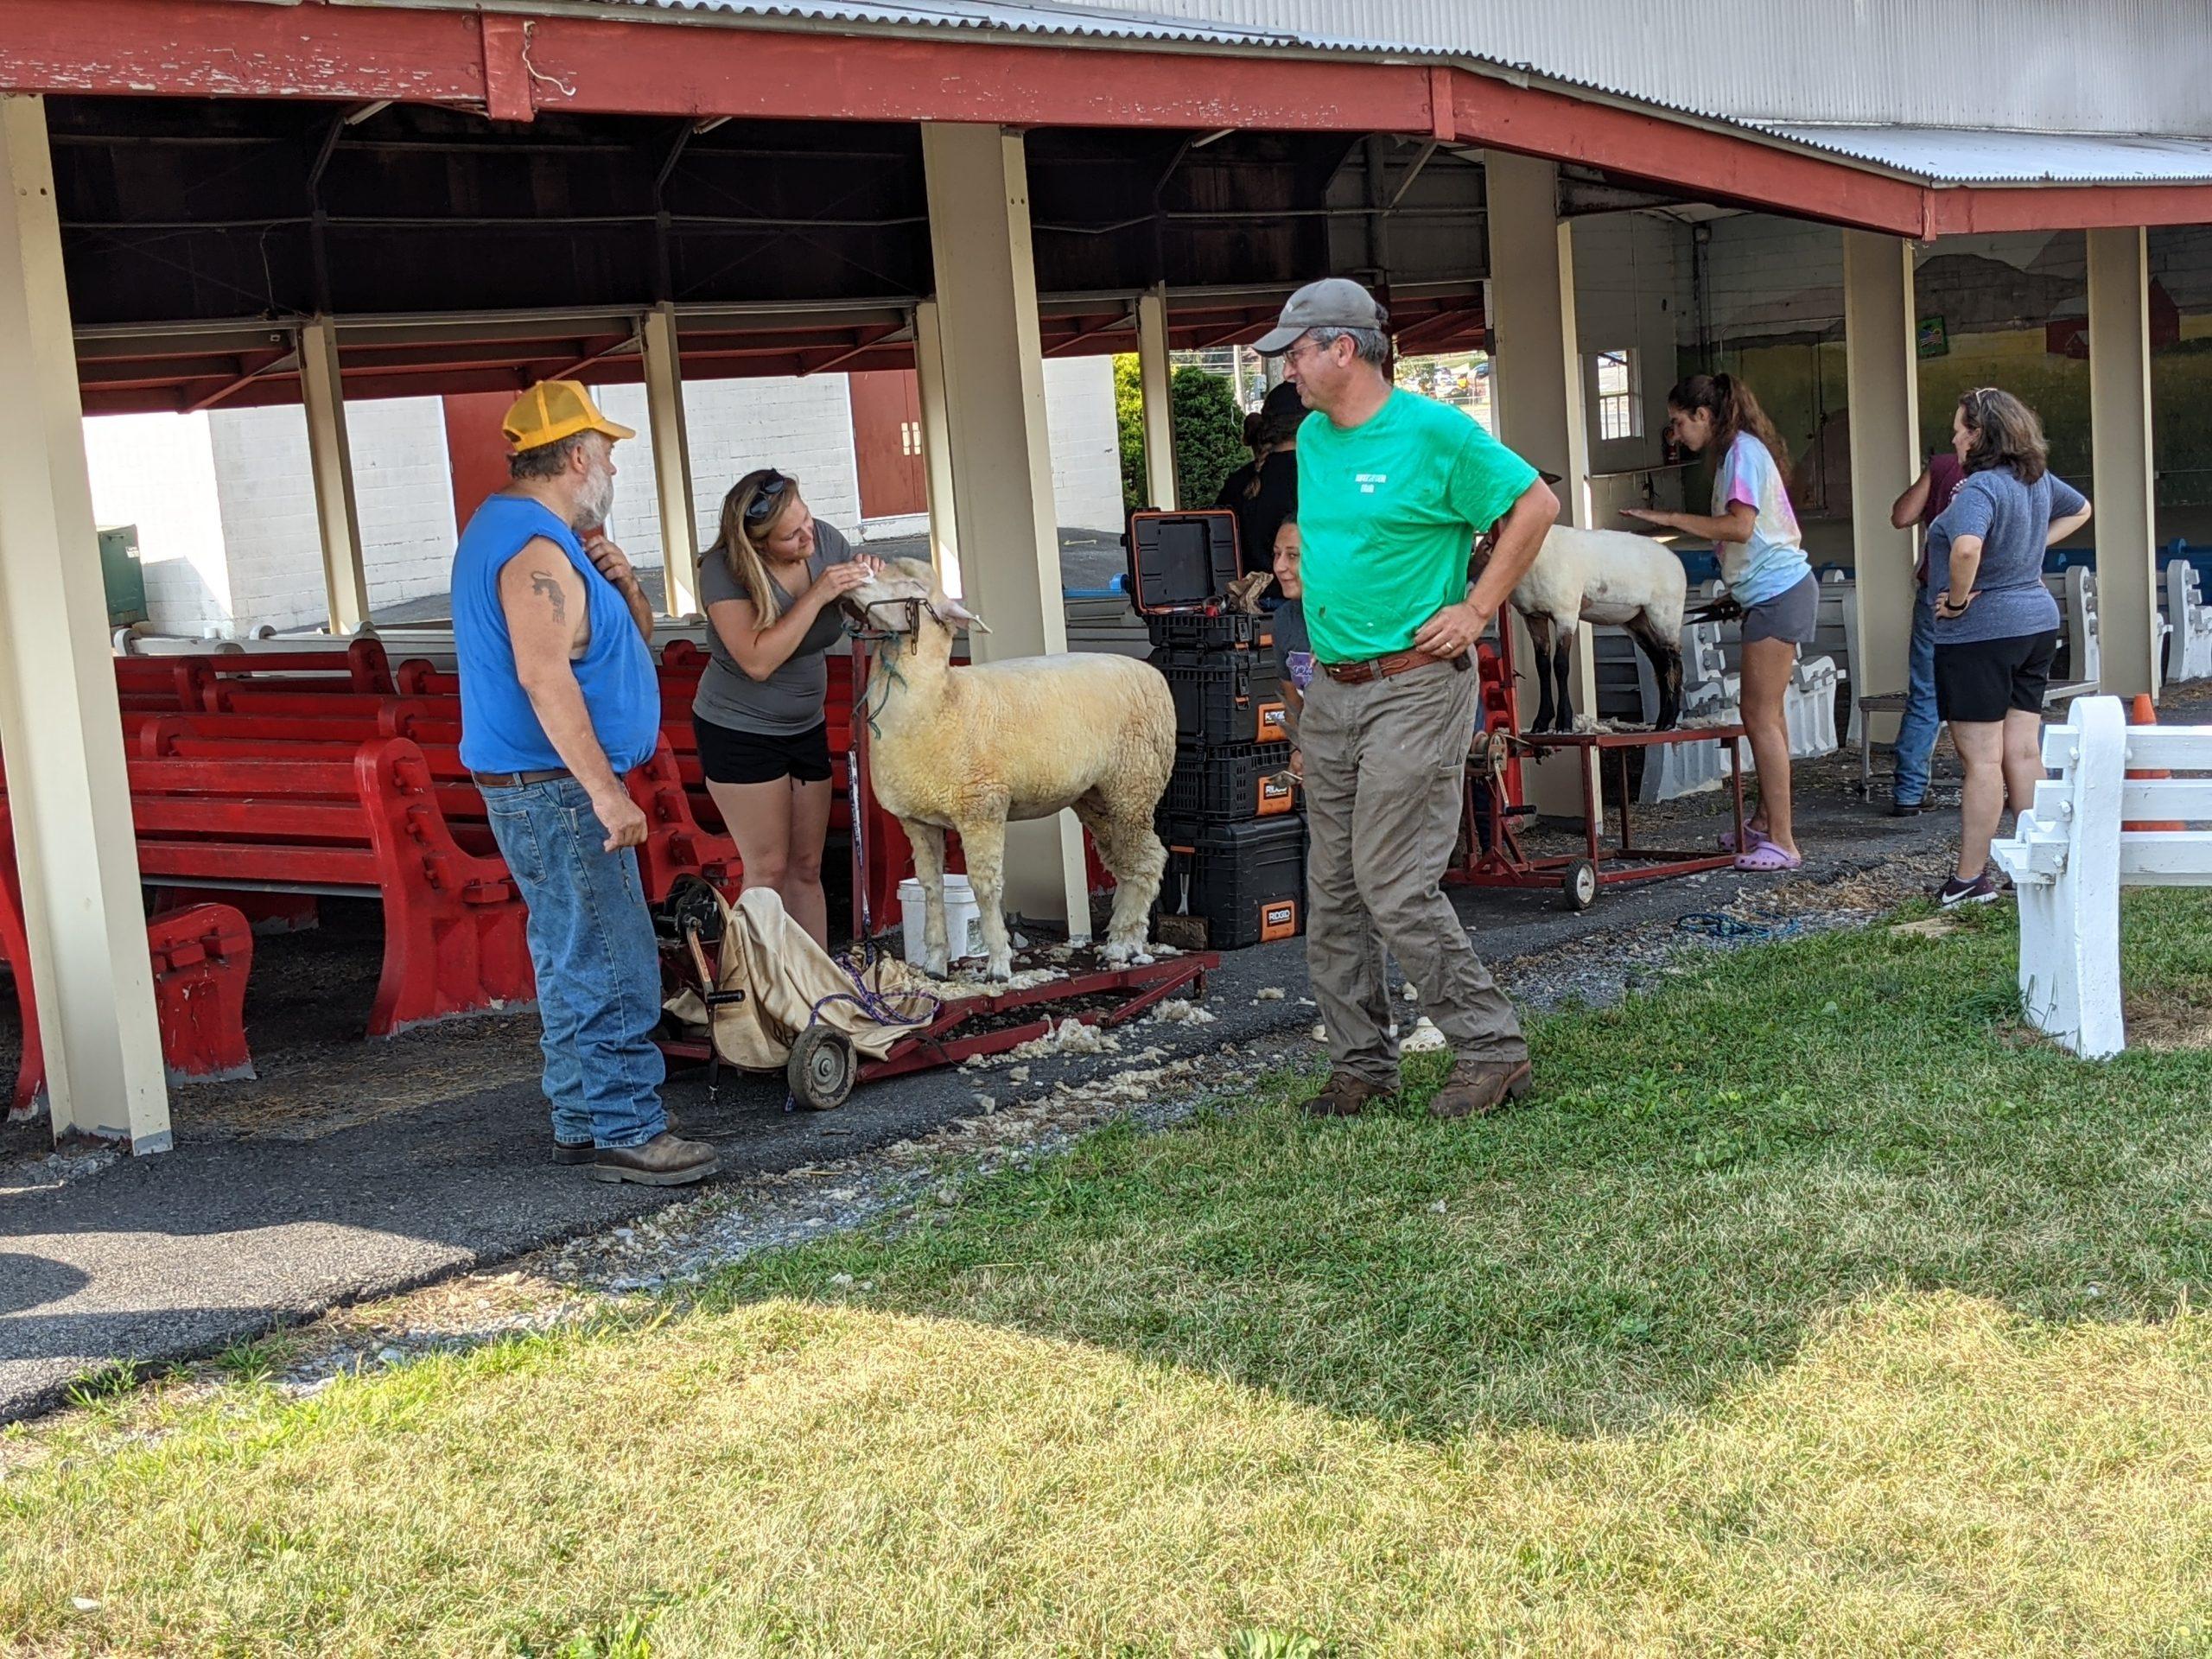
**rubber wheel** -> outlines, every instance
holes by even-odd
[[[811,1110],[828,1110],[838,1107],[848,1098],[856,1077],[857,1058],[849,1039],[830,1027],[814,1026],[801,1033],[792,1046],[786,1069],[788,1084],[793,1099]]]
[[[1562,887],[1567,906],[1576,912],[1586,911],[1595,903],[1600,887],[1596,866],[1586,858],[1575,861],[1566,868]]]

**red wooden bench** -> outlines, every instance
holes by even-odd
[[[381,902],[385,926],[383,972],[367,1031],[386,1037],[426,1021],[527,1003],[535,997],[522,903],[502,863],[466,851],[456,842],[440,807],[436,782],[420,747],[402,738],[379,738],[353,746],[315,746],[315,753],[226,753],[219,756],[130,757],[130,779],[142,877],[149,885],[374,898]]]
[[[422,700],[400,699],[371,716],[175,715],[125,715],[130,752],[140,756],[216,760],[284,756],[333,760],[351,753],[354,744],[380,736],[401,736],[416,743],[434,784],[434,797],[463,850],[490,860],[499,856],[489,829],[489,810],[459,756],[459,722],[424,710]],[[647,840],[639,850],[640,875],[649,902],[664,902],[683,875],[699,875],[734,898],[741,882],[735,843],[702,829],[691,812],[673,756],[664,744],[626,779],[629,793],[648,819]]]
[[[206,706],[206,688],[216,683],[236,682],[264,690],[316,693],[331,691],[391,696],[395,690],[393,673],[382,645],[374,639],[356,639],[345,649],[253,652],[236,652],[115,658],[118,691],[127,699],[177,698],[170,706],[183,709]]]
[[[229,906],[200,904],[157,915],[148,923],[148,941],[165,1068],[171,1081],[215,1081],[254,1075],[243,1022],[244,1001],[252,952],[251,929],[242,913]],[[22,1052],[10,1100],[10,1116],[21,1118],[34,1109],[47,1082],[12,832],[6,800],[0,797],[0,955],[12,976],[22,1029]]]

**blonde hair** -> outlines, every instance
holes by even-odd
[[[781,480],[785,501],[760,524],[758,535],[764,539],[798,498],[798,481],[772,467],[759,469],[742,477],[724,497],[716,540],[708,550],[708,556],[721,555],[754,607],[761,627],[774,624],[785,607],[767,569],[767,560],[754,531],[748,528],[747,513],[772,483]]]

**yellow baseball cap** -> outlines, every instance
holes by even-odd
[[[635,438],[635,431],[606,418],[582,384],[568,380],[543,381],[521,397],[508,411],[502,426],[503,433],[518,452],[550,445],[586,431],[597,431],[616,441]]]

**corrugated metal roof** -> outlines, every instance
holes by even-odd
[[[2077,132],[2204,134],[2210,131],[2203,69],[2212,60],[2212,8],[2201,0],[1574,0],[1545,5],[1527,0],[1126,0],[1126,3],[1177,19],[1267,26],[1355,41],[1396,42],[1538,68],[1547,78],[1725,119],[1795,124],[1936,126]],[[1986,45],[1989,68],[1980,73],[1976,46]]]
[[[1446,60],[1535,78],[1554,85],[1768,137],[1896,171],[1931,184],[2201,182],[2212,180],[2212,137],[1999,130],[1932,126],[1867,126],[1747,119],[1541,67],[1443,44],[1473,27],[1451,16],[1432,16],[1416,40],[1351,35],[1192,12],[1244,10],[1243,0],[1161,0],[1184,15],[1049,0],[597,0],[597,3],[824,25],[977,32],[1107,41],[1149,41],[1236,48],[1269,48],[1330,54]],[[1387,13],[1371,6],[1345,7],[1345,0],[1266,0],[1276,18],[1379,22]]]
[[[2212,178],[2212,138],[1980,130],[1925,127],[1852,127],[1758,123],[1760,129],[1835,154],[1885,165],[1939,183],[1974,184],[2198,182]]]
[[[1052,0],[934,0],[934,3],[888,3],[887,0],[586,0],[591,3],[830,25],[845,24],[901,29],[950,29],[1026,35],[1303,50],[1318,54],[1436,60],[1480,67],[1624,102],[1729,126],[1745,126],[1732,118],[1522,61],[1426,40],[1352,35],[1222,18],[1175,16],[1117,6],[1057,3]]]
[[[634,5],[653,10],[717,13],[806,22],[917,28],[967,29],[979,31],[1104,39],[1163,40],[1192,43],[1286,46],[1314,44],[1300,34],[1277,29],[1170,18],[1114,8],[990,0],[936,0],[936,3],[874,3],[868,0],[602,0],[606,3]]]

